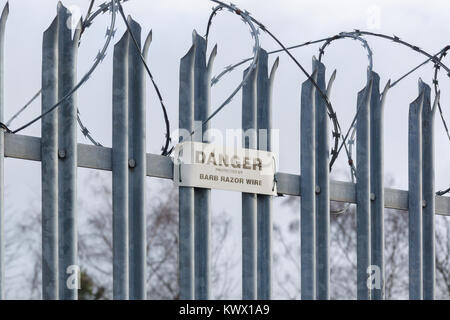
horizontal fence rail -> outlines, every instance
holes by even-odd
[[[36,161],[41,161],[41,139],[37,137],[9,134],[5,134],[5,157],[17,159]],[[82,168],[103,170],[104,171],[112,171],[112,149],[104,147],[82,144],[78,144],[78,166]],[[159,155],[146,153],[147,163],[146,175],[150,177],[173,180],[173,159]],[[350,182],[336,181],[330,180],[330,200],[345,203],[356,203],[356,195],[355,184]],[[300,175],[277,172],[277,191],[279,195],[294,196],[301,196],[300,183],[301,178]],[[384,188],[385,196],[384,207],[404,211],[408,211],[408,191],[389,188]],[[442,196],[435,196],[436,202],[435,214],[450,216],[450,197]]]

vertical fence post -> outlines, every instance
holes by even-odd
[[[357,221],[357,298],[360,300],[366,300],[370,299],[370,291],[367,285],[367,271],[370,264],[371,257],[370,248],[370,158],[370,101],[373,79],[369,72],[368,78],[368,82],[365,88],[358,93],[357,106],[357,152],[356,193],[357,205],[356,209]]]
[[[125,300],[129,298],[129,236],[128,231],[129,225],[128,214],[129,216],[128,181],[128,137],[129,133],[128,128],[128,84],[129,34],[125,33],[121,40],[114,46],[113,69],[113,94],[112,119],[113,123],[112,140],[112,168],[113,172],[112,179],[113,225],[113,298],[116,300]]]
[[[42,296],[44,300],[54,300],[58,299],[58,117],[59,109],[52,112],[42,119],[41,132],[41,158],[42,165],[41,169],[42,193]],[[50,27],[45,31],[43,39],[42,74],[42,112],[44,113],[56,103],[58,99],[58,20],[56,17]]]
[[[422,129],[422,109],[425,96],[421,80],[419,80],[419,96],[414,102],[410,104],[409,113],[409,127],[408,150],[409,159],[408,163],[409,181],[408,185],[409,191],[408,201],[409,215],[409,298],[412,300],[422,300],[422,281],[423,277],[422,268]]]
[[[370,156],[371,194],[370,217],[371,221],[370,225],[371,241],[371,266],[379,268],[376,270],[370,270],[371,274],[379,272],[379,282],[372,283],[371,294],[371,298],[375,300],[380,300],[384,299],[385,286],[384,269],[384,186],[383,145],[383,101],[389,87],[388,85],[384,91],[382,97],[380,97],[379,86],[380,78],[377,73],[371,71],[372,85],[370,96]]]
[[[0,128],[0,300],[4,300],[4,276],[5,272],[4,267],[4,251],[5,247],[4,230],[4,130]],[[7,3],[4,8],[0,20],[0,122],[4,122],[4,43],[5,31],[6,23],[9,12],[9,4]]]
[[[422,176],[423,222],[423,299],[430,300],[434,300],[435,290],[435,194],[434,171],[434,115],[436,108],[436,102],[432,109],[431,102],[431,91],[429,86],[424,83],[420,83],[420,90],[424,93],[422,109]],[[436,97],[437,102],[440,97]]]
[[[180,294],[180,299],[185,300],[191,300],[195,299],[194,282],[195,277],[194,266],[194,188],[188,187],[179,187],[179,272]],[[194,69],[195,41],[186,55],[180,60],[180,78],[179,101],[179,117],[180,143],[191,139],[190,135],[193,130],[194,109]]]
[[[76,194],[77,159],[77,124],[76,120],[77,112],[75,94],[63,102],[60,107],[58,124],[59,128],[58,138],[59,148],[58,178],[59,182],[58,202],[59,246],[59,288],[59,297],[65,300],[76,300],[78,295],[79,269],[77,259]],[[72,31],[68,26],[70,26],[71,12],[59,2],[58,7],[58,36],[59,40],[58,57],[59,68],[58,72],[59,82],[59,100],[69,93],[76,83],[76,69],[77,51],[80,32],[78,27],[72,40]]]
[[[257,198],[256,194],[242,193],[242,300],[255,300],[257,297],[257,242]],[[243,148],[257,149],[257,131],[256,88],[256,69],[248,69],[244,71],[244,79],[249,71],[251,73],[243,88],[242,112]]]
[[[272,196],[262,195],[257,195],[257,269],[258,273],[257,286],[257,298],[260,300],[271,300],[272,288]],[[260,48],[257,70],[257,118],[258,140],[258,150],[267,151],[272,151],[271,136],[272,125],[271,102],[271,94],[275,72],[278,66],[278,58],[274,64],[269,79],[268,74],[268,53],[264,50]]]
[[[195,254],[195,298],[199,300],[206,300],[210,298],[210,236],[211,214],[210,204],[211,200],[211,192],[209,189],[195,188],[194,195]],[[194,66],[194,119],[196,124],[200,124],[207,119],[210,113],[210,71],[215,54],[215,49],[212,53],[208,63],[206,63],[206,40],[194,32],[195,51]],[[201,142],[208,143],[209,139],[206,133],[210,126],[209,123],[194,135],[194,140]],[[195,124],[195,129],[199,126]]]
[[[329,299],[329,239],[330,215],[329,176],[329,130],[327,108],[325,101],[318,90],[314,90],[315,94],[314,101],[315,131],[315,158],[316,208],[316,298],[323,300]],[[313,68],[317,75],[317,83],[324,94],[326,92],[325,81],[325,66],[314,58],[313,63]]]
[[[145,196],[146,158],[146,124],[144,74],[143,65],[141,60],[140,53],[131,39],[129,39],[128,58],[128,121],[129,138],[128,142],[129,186],[129,276],[130,286],[129,291],[130,299],[135,300],[144,300],[146,297],[146,239]],[[130,28],[140,47],[141,47],[141,26],[130,17],[128,17]]]
[[[302,300],[314,300],[316,297],[316,235],[316,212],[315,189],[316,182],[315,173],[315,160],[316,156],[315,143],[316,135],[315,124],[315,102],[313,82],[308,79],[302,84],[301,97],[300,141],[301,181],[300,179],[301,198],[300,215],[301,229],[301,296]],[[311,76],[315,82],[317,78],[317,70],[316,69]]]

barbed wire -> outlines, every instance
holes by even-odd
[[[429,58],[423,62],[409,71],[404,75],[390,85],[390,88],[394,87],[394,86],[418,69],[430,61],[434,61],[438,66],[442,66],[444,69],[448,70],[450,69],[443,64],[442,65],[441,61],[436,62],[437,57],[444,49],[438,53],[434,55],[428,53],[418,47],[400,39],[399,37],[395,36],[391,36],[380,34],[365,31],[357,30],[351,32],[342,32],[341,34],[355,35],[359,36],[364,35],[379,37],[386,39],[388,39],[408,47],[413,50],[425,55]],[[344,143],[343,141],[338,151],[338,155],[341,150]],[[354,118],[353,123],[355,122],[357,117],[358,111]],[[332,164],[337,157],[331,160]],[[346,137],[351,129],[350,128],[346,135]],[[333,37],[337,39],[337,36]]]
[[[86,22],[85,28],[89,27],[92,23],[93,19],[100,14],[109,11],[112,13],[110,27],[108,27],[106,32],[107,38],[103,47],[99,52],[94,60],[94,62],[90,69],[88,70],[82,78],[67,94],[48,110],[32,120],[17,129],[13,130],[8,129],[9,132],[15,134],[27,128],[47,115],[53,111],[57,108],[68,99],[85,83],[86,83],[98,66],[104,59],[106,55],[106,52],[113,37],[115,32],[114,28],[116,21],[116,10],[117,12],[116,1],[120,4],[120,1],[128,1],[126,0],[112,0],[101,5],[100,5],[99,9],[92,15],[90,19],[86,19],[87,23]],[[89,135],[89,131],[84,126],[84,134]],[[80,119],[78,116],[79,121],[80,123]]]
[[[316,88],[326,103],[329,117],[337,125],[332,135],[337,140],[342,139],[340,147],[334,147],[332,151],[332,157],[330,161],[330,171],[343,146],[346,151],[351,169],[353,182],[354,168],[351,154],[355,133],[355,123],[358,109],[352,124],[344,137],[337,117],[328,98],[311,76],[289,51],[296,48],[324,42],[326,43],[320,48],[319,61],[321,61],[325,49],[332,41],[346,37],[360,40],[369,53],[369,70],[373,69],[373,54],[367,42],[362,36],[371,36],[393,41],[428,57],[429,58],[389,85],[390,89],[418,69],[431,61],[434,62],[435,71],[433,81],[436,94],[439,90],[437,77],[440,69],[444,69],[450,78],[450,69],[442,61],[450,47],[446,47],[436,54],[432,55],[417,46],[401,39],[395,35],[391,36],[357,29],[351,32],[342,32],[337,35],[287,47],[272,33],[246,10],[241,10],[233,4],[228,5],[218,0],[210,0],[218,4],[214,9],[209,19],[205,39],[208,40],[213,17],[220,11],[225,8],[241,17],[244,22],[250,26],[252,38],[255,38],[254,56],[243,60],[233,65],[228,66],[218,75],[211,79],[211,86],[217,84],[222,77],[244,63],[251,61],[250,70],[255,69],[259,50],[259,29],[265,32],[282,48],[268,52],[270,54],[285,52],[289,56]],[[1,128],[10,133],[18,133],[36,122],[57,108],[80,88],[89,78],[97,67],[103,60],[106,55],[106,51],[115,32],[116,11],[119,10],[126,23],[128,31],[132,37],[136,47],[141,54],[141,58],[151,79],[161,104],[166,122],[166,143],[162,150],[164,155],[168,155],[172,152],[167,149],[171,140],[167,112],[160,92],[154,81],[149,69],[126,20],[120,1],[125,2],[129,0],[111,0],[100,5],[98,10],[91,14],[94,1],[92,0],[90,4],[86,18],[83,22],[81,34],[91,25],[97,16],[108,11],[112,11],[111,25],[107,30],[107,39],[105,44],[98,54],[93,65],[76,86],[50,109],[26,124],[15,130],[10,130],[8,127],[23,111],[27,109],[40,94],[41,90],[5,124],[0,123]],[[246,77],[230,95],[201,125],[203,127],[227,105],[231,102],[234,97],[242,88],[251,72]],[[89,130],[83,125],[78,109],[77,118],[81,131],[93,144],[101,146],[90,134]],[[439,101],[438,106],[445,131],[450,141],[450,133]],[[450,189],[436,192],[436,194],[441,195],[449,193]],[[348,135],[353,131],[349,139]],[[260,28],[255,28],[255,24]],[[197,130],[196,128],[191,135]]]
[[[417,52],[421,53],[429,58],[426,63],[432,61],[434,62],[435,73],[433,81],[436,96],[438,96],[439,89],[438,85],[437,74],[442,66],[447,72],[447,76],[450,77],[450,69],[446,65],[442,63],[442,58],[445,57],[447,52],[450,48],[450,46],[445,47],[437,54],[433,56],[418,47],[400,39],[400,38],[394,35],[395,36],[382,35],[384,34],[370,32],[366,31],[356,30],[354,31],[364,35],[373,36],[390,40],[408,47]],[[450,141],[450,135],[449,130],[444,117],[442,109],[440,105],[440,101],[438,101],[438,107],[443,125],[449,139]],[[441,196],[446,194],[450,192],[450,187],[448,189],[436,192],[436,194]],[[417,67],[419,67],[425,64],[423,63]],[[411,71],[417,70],[416,68]],[[441,57],[437,57],[438,54]]]
[[[326,42],[320,49],[319,61],[321,60],[324,53],[325,48],[333,42],[333,41],[344,38],[350,38],[361,41],[364,48],[368,51],[369,69],[373,70],[373,53],[366,40],[355,34],[343,32],[340,34],[330,37],[313,41],[309,41],[302,44],[287,48],[288,50],[299,47],[314,44],[312,43]],[[334,147],[331,152],[333,158],[330,163],[330,171],[332,166],[339,153],[338,151],[339,141],[341,134],[341,129],[336,114],[331,108],[329,115],[334,127],[333,135],[334,141],[335,139]],[[212,85],[216,84],[223,76],[249,60],[250,59],[244,59],[244,60],[236,64],[227,67],[217,76],[212,79],[211,84]],[[206,38],[208,37],[213,18],[222,8],[221,6],[214,8],[208,20]],[[355,169],[351,155],[351,151],[347,150],[348,159],[348,163],[350,167],[350,172],[352,176],[352,181],[354,178]],[[286,51],[283,49],[279,50],[275,50],[268,53],[270,54],[277,52]],[[330,110],[331,104],[328,107]]]
[[[346,142],[349,133],[353,129],[352,137],[354,137],[355,127],[354,127],[358,111],[358,109],[355,118],[346,135],[342,136],[342,132],[336,114],[333,110],[330,102],[311,77],[306,71],[290,53],[290,49],[325,41],[326,43],[321,47],[320,58],[323,56],[325,47],[335,40],[345,36],[355,38],[362,35],[371,36],[387,39],[407,47],[428,57],[426,61],[415,67],[397,80],[391,83],[389,81],[385,90],[390,89],[422,66],[431,61],[435,62],[435,66],[442,67],[448,72],[448,76],[450,76],[450,69],[442,63],[442,61],[436,59],[436,55],[431,55],[417,46],[401,39],[397,36],[391,36],[373,32],[363,31],[357,29],[352,32],[342,32],[335,36],[308,42],[287,48],[261,23],[254,18],[246,11],[245,11],[253,22],[254,22],[280,45],[282,49],[269,52],[269,54],[282,51],[286,52],[288,55],[315,86],[324,99],[327,105],[330,118],[338,124],[338,132],[333,132],[333,136],[342,137],[342,141],[341,145],[338,150],[332,150],[332,157],[330,161],[330,171],[334,162],[337,158],[343,146],[347,154],[349,164],[353,177],[355,169],[352,157]],[[240,62],[226,67],[224,71],[212,79],[212,85],[216,84],[222,76],[248,61],[250,59],[245,59]],[[209,34],[209,31],[213,18],[221,8],[213,8],[213,12],[208,20],[207,35]],[[231,6],[236,14],[241,15],[242,10],[231,4]],[[370,71],[373,65],[371,57],[371,51],[369,47],[370,53],[368,54],[369,60]],[[224,6],[223,2],[216,0],[210,0],[220,5]],[[448,135],[449,135],[445,121],[441,112],[441,116]],[[363,40],[363,46],[367,47],[367,41]],[[355,141],[348,141],[351,143]]]
[[[101,14],[108,12],[112,6],[112,2],[106,2],[99,6],[99,9],[93,13],[92,12],[93,6],[95,1],[91,0],[88,11],[85,18],[82,22],[79,41],[78,46],[82,45],[81,44],[81,37],[87,28],[88,28],[92,25],[95,18]],[[102,146],[102,144],[96,141],[92,136],[88,128],[84,126],[81,117],[79,109],[77,109],[77,121],[79,125],[81,131],[84,136],[91,141],[94,145],[98,146]],[[25,106],[20,109],[13,116],[5,125],[8,126],[22,113],[38,98],[42,91],[42,89],[40,89]],[[112,38],[115,32],[114,26],[107,29],[107,34],[112,31]],[[125,2],[130,0],[118,0]],[[10,133],[12,131],[8,129]],[[100,62],[104,61],[102,59]]]
[[[324,44],[320,47],[318,60],[321,61],[325,53],[325,49],[334,41],[347,38],[353,39],[353,40],[361,42],[363,47],[367,52],[368,62],[368,67],[369,71],[373,71],[373,52],[367,41],[367,40],[356,34],[352,32],[342,32],[337,35],[327,39]]]
[[[363,47],[368,51],[369,70],[373,70],[373,52],[365,39],[353,34],[344,32],[334,36],[307,42],[303,43],[299,45],[292,46],[287,48],[289,50],[298,48],[322,42],[327,42],[320,50],[319,60],[321,59],[324,53],[325,47],[329,45],[332,41],[345,38],[350,38],[361,41],[363,43]],[[212,86],[216,85],[224,75],[231,72],[236,68],[251,60],[251,58],[248,58],[227,67],[218,75],[212,78],[211,85]],[[332,154],[337,152],[339,144],[339,134],[338,125],[336,121],[337,117],[331,118],[334,128],[333,136],[335,140],[334,147]],[[207,32],[205,37],[208,37],[210,28],[212,23],[212,19],[222,7],[217,7],[212,9],[213,10],[208,21]],[[349,161],[350,170],[353,182],[355,169],[350,157]],[[282,49],[269,51],[268,54],[272,54],[281,52],[285,51]]]
[[[162,149],[162,155],[167,155],[171,153],[168,150],[171,140],[170,135],[170,124],[169,122],[166,108],[164,104],[162,96],[158,87],[155,82],[153,77],[137,43],[137,41],[131,30],[124,13],[123,8],[120,2],[121,1],[125,2],[130,0],[117,0],[117,5],[128,31],[131,36],[136,49],[140,52],[140,57],[149,76],[160,101],[163,112],[166,125],[166,142]],[[114,37],[115,31],[114,29],[115,25],[115,13],[117,9],[114,6],[114,0],[100,5],[98,10],[92,14],[91,13],[94,2],[93,0],[91,1],[86,18],[83,22],[80,34],[80,39],[82,34],[88,27],[92,25],[95,18],[102,13],[110,11],[113,12],[112,17],[112,21],[114,21],[107,30],[107,35],[108,37],[107,42],[109,45],[110,37]],[[82,122],[79,109],[77,111],[77,120],[82,134],[96,146],[102,146],[102,144],[96,141],[92,136],[88,128]],[[8,121],[9,124],[22,113],[40,94],[42,89],[41,89],[35,96]],[[102,62],[106,54],[106,50],[102,50],[96,58]],[[27,125],[12,132],[15,133],[21,131],[27,127]],[[33,123],[46,115],[44,113],[40,118],[36,118]],[[58,103],[61,104],[62,100]],[[27,124],[31,125],[32,123]]]
[[[23,107],[8,121],[8,125],[2,123],[0,124],[5,131],[9,133],[17,133],[27,128],[60,106],[63,102],[69,98],[85,83],[96,68],[99,63],[103,61],[110,42],[115,33],[115,29],[116,11],[119,10],[136,48],[139,51],[141,59],[154,87],[161,104],[166,125],[166,142],[162,149],[162,155],[168,155],[172,152],[168,150],[171,141],[170,134],[170,125],[166,108],[164,104],[162,96],[159,89],[141,52],[136,39],[131,30],[125,15],[120,1],[126,2],[130,0],[111,0],[100,5],[98,10],[91,14],[94,3],[94,0],[91,0],[86,18],[82,24],[80,34],[80,39],[85,30],[92,25],[96,17],[103,13],[110,11],[112,12],[111,25],[107,30],[107,38],[106,43],[103,48],[96,57],[94,65],[76,86],[54,106],[46,112],[42,114],[18,129],[13,131],[8,128],[8,126],[13,121],[33,103],[41,93],[42,89],[39,90],[27,104]],[[93,138],[88,128],[82,122],[79,110],[77,108],[77,121],[81,131],[85,137],[91,141],[94,145],[103,146]],[[115,7],[115,1],[117,1],[117,7]]]
[[[6,122],[6,126],[10,126],[12,122],[32,104],[40,95],[42,91],[42,89],[39,89],[39,91],[21,108]]]
[[[341,33],[325,41],[325,43],[320,47],[319,52],[319,61],[321,62],[323,57],[325,53],[325,49],[333,42],[337,40],[348,38],[361,42],[363,47],[367,51],[368,63],[368,68],[369,72],[373,72],[373,52],[366,39],[365,39],[358,35],[352,33],[342,32]],[[348,164],[350,168],[350,173],[352,182],[354,182],[356,171],[352,157],[352,149],[348,146]],[[335,138],[334,152],[336,152],[335,160],[338,157],[340,150],[337,150],[339,143],[339,138],[338,133],[336,130],[332,133]],[[344,139],[344,142],[348,136],[348,132],[353,128],[355,128],[356,120],[356,115],[355,117],[355,121],[353,121]],[[352,140],[347,141],[347,145],[353,145],[354,141],[354,135],[352,135]],[[330,161],[330,171],[334,162],[335,161]],[[359,110],[357,110],[358,115]]]
[[[163,113],[166,129],[166,138],[165,136],[166,141],[164,145],[161,150],[164,157],[170,155],[173,149],[169,150],[169,146],[171,141],[170,130],[170,125],[166,108],[159,88],[156,83],[145,59],[135,36],[132,31],[125,14],[122,6],[119,1],[118,6],[120,14],[126,26],[127,30],[131,37],[135,48],[139,54],[142,63],[148,75],[151,80],[153,87],[158,97]]]
[[[393,88],[397,84],[415,71],[422,66],[434,59],[438,57],[438,55],[442,54],[446,51],[450,49],[448,45],[431,57],[409,71],[407,72],[392,84],[391,85],[389,81],[382,96],[385,97],[386,90]],[[350,141],[352,141],[352,145],[354,142],[354,138],[356,131],[356,120],[359,112],[359,108],[352,121],[352,123],[346,134],[347,137],[352,129],[351,139],[348,143],[350,144]],[[450,187],[448,190],[436,192],[437,195],[443,195],[450,192]],[[437,97],[439,94],[439,90],[436,86],[436,81],[432,81],[435,85],[436,95]],[[356,172],[355,167],[352,173],[352,182],[354,182],[354,176]],[[349,148],[351,155],[353,149]],[[443,117],[442,119],[445,126],[445,120]],[[439,103],[439,99],[437,99],[437,103]],[[338,151],[340,152],[342,145]]]
[[[235,96],[242,88],[248,80],[251,74],[252,70],[256,69],[256,65],[259,57],[260,44],[259,37],[259,29],[257,29],[252,21],[250,14],[246,11],[242,11],[233,4],[229,5],[219,1],[210,0],[217,3],[218,5],[213,11],[208,22],[207,33],[206,40],[209,33],[212,19],[216,14],[219,11],[223,9],[228,9],[228,11],[234,13],[238,14],[242,18],[243,22],[249,26],[251,35],[254,40],[253,55],[252,61],[244,78],[240,83],[232,92],[224,102],[214,111],[196,128],[191,132],[190,136],[194,135],[199,129],[203,129],[208,122],[213,118],[226,106],[230,103]],[[226,70],[232,66],[229,66],[224,69]],[[212,85],[216,82],[212,80]]]
[[[440,91],[439,87],[438,74],[440,69],[440,65],[435,63],[434,68],[435,70],[433,79],[433,83],[435,91],[435,96],[436,94],[437,96]],[[443,112],[440,103],[440,101],[438,101],[438,107],[440,114],[441,119],[445,130],[450,141],[450,135],[449,130],[447,124],[443,115]],[[446,46],[442,51],[439,56],[438,61],[442,61],[442,59],[446,56],[448,51],[450,50],[450,46]],[[450,186],[448,189],[442,190],[436,192],[437,195],[442,196],[448,193],[450,193]]]
[[[435,63],[434,67],[435,71],[433,81],[436,96],[439,91],[439,84],[438,79],[437,79],[440,68],[439,64]],[[448,138],[450,141],[450,134],[449,129],[445,120],[442,109],[439,101],[438,104],[438,108],[440,113],[441,119],[443,123],[444,129],[446,132]],[[450,46],[446,46],[442,51],[438,59],[439,63],[446,56],[448,51],[450,50]]]
[[[82,133],[85,137],[86,138],[91,141],[91,143],[97,146],[102,146],[102,144],[98,142],[98,141],[94,139],[89,130],[83,123],[81,119],[81,114],[79,110],[79,108],[77,108],[77,121],[80,129]],[[91,0],[86,16],[86,17],[82,23],[82,27],[78,46],[82,45],[81,44],[81,37],[87,28],[92,25],[93,21],[93,20],[89,21],[95,1],[96,0]],[[129,0],[125,0],[123,1],[127,1]],[[111,36],[114,36],[114,32],[113,35]]]
[[[10,126],[13,121],[22,113],[39,97],[42,92],[42,88],[37,91],[37,93],[21,108],[6,122],[6,126]],[[78,46],[80,46],[81,42],[82,35],[83,35],[85,31],[92,23],[88,23],[88,20],[91,15],[93,7],[95,0],[91,0],[85,19],[81,18],[82,22],[79,40]],[[123,1],[127,1],[129,0],[125,0]]]
[[[407,72],[397,80],[392,83],[393,84],[388,84],[386,88],[388,89],[392,88],[408,76],[429,62],[438,59],[440,62],[446,54],[449,49],[450,51],[450,46],[446,46],[437,53],[418,65],[413,68]],[[351,136],[348,142],[350,154],[352,154],[352,147],[351,147],[354,143],[354,139],[356,131],[356,121],[359,111],[359,109],[355,116],[349,129],[346,134],[347,137],[351,130],[352,132]],[[440,63],[435,63],[434,67],[435,71],[433,82],[435,90],[435,94],[438,95],[439,94],[439,90],[437,78],[437,74],[440,67]],[[440,100],[437,101],[439,108],[440,112],[442,121],[447,134],[450,137],[446,123],[446,122],[443,116],[442,110],[440,107]],[[450,187],[448,189],[436,192],[436,195],[442,196],[450,192]],[[351,178],[353,183],[354,182],[356,170],[352,162]],[[342,213],[348,209],[348,205],[347,207],[337,213]],[[323,51],[323,46],[321,49],[321,54]],[[342,147],[337,151],[340,152],[340,151]]]
[[[91,14],[93,9],[94,3],[95,5],[95,0],[91,0],[87,11],[86,18],[85,20],[87,20]],[[80,34],[80,38],[81,40],[81,36],[85,31],[88,26],[85,22],[86,21],[83,21],[81,30]]]
[[[448,193],[450,193],[450,186],[448,189],[436,192],[436,193],[438,196],[442,196]]]
[[[366,39],[354,34],[343,32],[325,41],[325,43],[320,47],[319,52],[319,61],[322,62],[322,59],[325,53],[325,49],[334,41],[349,38],[361,42],[363,47],[367,52],[368,61],[368,65],[367,69],[371,72],[373,71],[373,52],[371,48]],[[357,121],[353,121],[349,128],[345,137],[347,138],[350,131],[353,129],[352,133],[350,137],[347,141],[348,150],[349,154],[348,161],[351,179],[352,183],[355,183],[356,175],[356,169],[354,163],[352,159],[353,152],[353,146],[355,142],[356,122]],[[345,203],[343,207],[339,210],[334,210],[330,209],[330,213],[335,214],[342,214],[347,212],[350,207],[350,203]],[[335,144],[335,151],[338,147],[339,139],[336,135],[336,129],[333,133]],[[330,170],[331,170],[332,165],[331,163]],[[336,153],[339,155],[339,152]]]
[[[290,52],[287,48],[271,31],[266,28],[266,26],[253,17],[251,15],[248,11],[241,10],[232,4],[228,6],[221,1],[217,0],[211,0],[211,1],[223,6],[228,7],[230,11],[231,11],[242,17],[243,14],[258,26],[262,30],[267,34],[281,47],[307,78],[311,82],[326,104],[329,116],[336,125],[336,130],[338,133],[334,135],[342,138],[342,131],[339,122],[337,118],[336,113],[333,109],[332,105],[327,96],[321,89],[319,85],[299,62]],[[212,114],[207,120],[208,121],[219,112],[221,108]],[[337,154],[333,148],[332,153],[332,159],[336,158]],[[348,156],[350,157],[346,143],[343,144]],[[331,171],[331,165],[330,168]]]

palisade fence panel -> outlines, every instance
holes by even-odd
[[[112,88],[112,148],[77,143],[77,101],[73,89],[77,82],[76,68],[80,28],[72,30],[66,26],[71,13],[60,3],[57,9],[57,16],[43,35],[42,60],[42,113],[41,137],[24,136],[10,131],[3,123],[4,106],[3,75],[5,26],[9,11],[7,4],[0,20],[0,180],[0,299],[4,299],[4,248],[4,157],[42,162],[42,299],[77,299],[78,281],[76,184],[78,167],[112,172],[113,218],[113,299],[146,299],[146,285],[145,178],[152,177],[174,180],[174,159],[168,156],[146,153],[145,66],[144,61],[151,42],[151,32],[141,47],[141,25],[128,17],[128,29],[114,46]],[[357,238],[357,299],[384,299],[384,207],[409,211],[409,290],[411,299],[433,299],[435,288],[435,214],[450,216],[450,197],[436,195],[434,184],[434,121],[439,95],[431,102],[431,88],[420,79],[418,97],[409,107],[409,186],[407,191],[385,188],[383,178],[383,110],[390,83],[380,93],[380,76],[370,68],[367,74],[367,85],[358,93],[356,111],[356,183],[330,180],[330,119],[328,100],[335,72],[326,86],[326,66],[313,57],[311,75],[300,87],[300,175],[276,172],[274,182],[277,195],[301,196],[301,299],[330,299],[330,201],[356,204]],[[211,299],[211,189],[179,186],[179,279],[181,299]],[[273,195],[242,193],[242,299],[272,299],[272,235]],[[208,122],[212,114],[210,99],[212,69],[218,47],[207,57],[207,39],[194,32],[192,47],[180,61],[179,86],[179,128],[191,134],[181,137],[179,142],[209,142],[210,137],[202,133],[209,128]],[[269,69],[268,52],[255,46],[255,61],[244,71],[242,89],[242,144],[244,148],[271,152],[272,106],[272,92],[279,60]],[[381,287],[372,287],[367,279],[374,273],[380,275]],[[183,180],[181,164],[178,179]],[[52,107],[62,100],[58,108]]]

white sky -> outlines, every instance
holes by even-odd
[[[449,43],[450,27],[448,23],[449,1],[439,1],[280,1],[235,0],[235,4],[251,13],[263,23],[288,46],[355,29],[367,30],[396,35],[434,54]],[[124,10],[142,24],[144,35],[153,28],[153,42],[150,49],[149,65],[167,104],[172,130],[176,129],[178,122],[178,93],[179,59],[190,49],[192,29],[204,34],[213,3],[206,0],[131,0],[124,5]],[[7,119],[33,95],[40,86],[42,33],[50,24],[56,13],[57,0],[11,0],[6,34],[5,69],[5,118]],[[403,81],[389,92],[385,107],[385,174],[395,177],[395,187],[407,189],[407,131],[409,105],[417,96],[417,82],[419,75],[430,86],[433,72],[430,64]],[[280,172],[299,173],[299,125],[300,87],[305,78],[288,58],[281,52],[273,99],[273,127],[280,130]],[[337,68],[337,76],[331,98],[343,128],[347,128],[356,110],[356,93],[365,86],[367,59],[360,43],[350,40],[341,40],[332,44],[327,50],[323,61],[327,68],[327,80],[333,70]],[[107,57],[89,81],[78,93],[79,108],[85,123],[97,139],[107,146],[111,146],[111,121],[112,45]],[[25,215],[30,206],[40,207],[40,168],[38,164],[6,159],[6,219]],[[217,16],[213,24],[210,44],[218,43],[218,54],[212,74],[217,74],[226,66],[251,55],[252,44],[248,29],[235,14],[224,12]],[[394,80],[426,58],[391,42],[367,37],[374,52],[374,70],[380,74],[382,89],[389,79]],[[84,36],[79,53],[79,76],[89,68],[98,51],[102,47],[109,16],[105,15],[97,20]],[[450,187],[450,143],[444,134],[443,127],[437,113],[436,118],[436,189]],[[164,131],[161,111],[153,89],[147,85],[148,152],[157,153],[163,143]],[[235,233],[240,234],[240,194],[224,192],[213,192],[213,207],[215,214],[225,210],[233,214],[236,220]],[[220,129],[241,127],[240,93],[230,105],[213,120],[212,126]],[[242,79],[242,68],[227,77],[212,90],[212,109],[216,108]],[[312,55],[318,55],[319,44],[293,51],[295,55],[305,68],[310,71]],[[446,118],[450,125],[450,92],[446,90],[450,82],[441,71],[441,103]],[[81,186],[90,173],[86,170],[79,170],[79,198],[88,203],[92,197]],[[16,128],[41,112],[39,101],[11,127]],[[279,206],[282,200],[276,199],[274,217],[276,222],[282,221],[289,211]],[[348,177],[344,155],[336,166],[336,176],[341,179]],[[65,6],[78,5],[84,13],[90,1],[64,0]],[[278,49],[275,43],[263,34],[262,45],[267,50]],[[378,28],[372,29],[370,12],[380,12]],[[40,125],[36,124],[22,134],[40,135]],[[115,43],[125,30],[119,18]],[[80,133],[78,141],[87,143]],[[270,56],[271,63],[277,57]],[[6,1],[0,0],[1,7]]]

